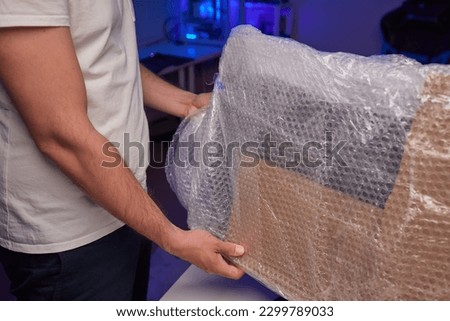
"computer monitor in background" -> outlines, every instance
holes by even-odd
[[[230,8],[235,8],[228,2],[237,2],[237,9],[239,9],[239,1],[221,0],[182,0],[182,11],[180,40],[186,42],[192,42],[208,44],[223,44],[226,40],[232,26],[231,26],[229,17],[230,13]]]
[[[261,0],[257,1],[253,0],[181,0],[181,24],[180,41],[185,42],[191,42],[207,44],[214,44],[223,45],[233,27],[240,24],[250,24],[259,29],[265,34],[288,37],[291,36],[293,28],[293,14],[292,9],[288,0]]]

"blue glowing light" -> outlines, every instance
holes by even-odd
[[[215,16],[216,21],[220,21],[221,17],[221,0],[216,0],[216,18]]]
[[[193,40],[197,39],[197,35],[196,34],[188,33],[186,35],[186,39]]]
[[[214,17],[214,8],[211,2],[212,1],[205,1],[201,3],[199,7],[199,14],[201,18],[208,18],[210,19]]]

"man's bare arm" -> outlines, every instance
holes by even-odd
[[[143,235],[152,240],[171,253],[191,262],[208,271],[236,279],[242,275],[242,271],[226,262],[221,255],[238,256],[243,252],[240,246],[218,240],[205,231],[182,231],[170,223],[140,185],[121,159],[121,166],[110,168],[101,167],[102,162],[111,160],[102,153],[103,144],[109,144],[108,140],[95,130],[87,116],[87,100],[83,77],[76,56],[69,29],[65,27],[40,28],[0,28],[0,79],[22,117],[34,141],[41,152],[56,163],[56,165],[94,200],[115,216]]]

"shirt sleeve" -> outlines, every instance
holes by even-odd
[[[69,9],[69,0],[0,0],[0,27],[9,27],[54,26],[70,26]]]

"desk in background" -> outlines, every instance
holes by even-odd
[[[202,92],[204,88],[201,83],[202,82],[211,86],[214,79],[214,75],[218,70],[218,63],[223,47],[215,46],[195,45],[191,44],[181,45],[170,42],[163,42],[139,49],[139,57],[142,63],[148,68],[163,78],[165,78],[171,74],[176,73],[178,77],[176,85],[189,91],[197,93]]]

